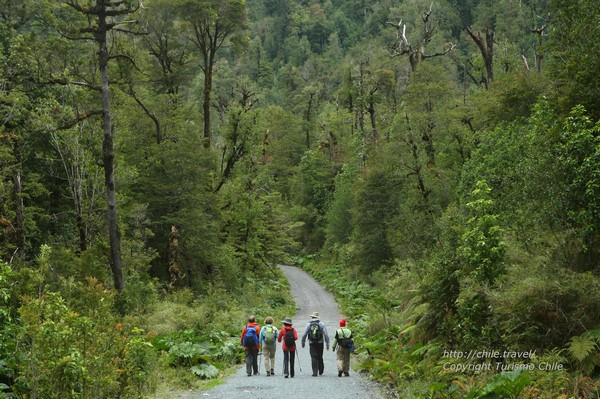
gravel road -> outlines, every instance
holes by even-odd
[[[299,344],[295,378],[285,379],[282,374],[283,364],[283,354],[279,345],[276,355],[276,377],[266,377],[263,364],[258,376],[246,377],[245,366],[241,366],[237,372],[226,379],[225,383],[209,391],[178,396],[183,399],[198,399],[202,398],[215,399],[267,398],[284,397],[288,399],[304,399],[309,397],[333,399],[349,399],[353,398],[370,399],[383,399],[376,386],[360,375],[351,371],[350,377],[337,377],[335,353],[331,351],[324,353],[325,372],[322,376],[312,377],[308,344],[304,350]],[[319,311],[321,321],[325,324],[332,340],[339,322],[342,317],[332,295],[324,290],[313,278],[299,268],[288,266],[279,266],[290,281],[291,289],[297,308],[297,314],[292,318],[300,337],[313,311]],[[281,327],[280,321],[276,321],[277,328]],[[259,320],[264,319],[264,315],[259,315]],[[352,329],[352,323],[347,326]]]

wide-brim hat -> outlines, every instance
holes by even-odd
[[[313,318],[319,318],[319,312],[316,311],[312,313],[310,317]]]
[[[282,322],[283,324],[292,325],[293,323],[292,324],[292,319],[290,317],[286,317]]]

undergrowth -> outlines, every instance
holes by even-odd
[[[245,285],[253,294],[231,292],[219,287],[209,287],[201,295],[184,288],[174,292],[165,292],[151,285],[130,286],[120,299],[125,301],[131,311],[124,315],[115,313],[117,295],[94,278],[78,281],[73,279],[56,281],[51,285],[38,274],[35,280],[22,277],[36,274],[24,267],[14,272],[7,264],[0,263],[0,393],[0,398],[22,398],[35,397],[73,399],[85,397],[110,398],[170,397],[177,391],[210,388],[244,358],[244,350],[240,343],[240,335],[249,315],[255,315],[262,326],[267,315],[279,320],[294,312],[295,306],[289,294],[289,282],[277,268],[269,275],[246,280]],[[40,256],[40,264],[46,262],[46,256]]]

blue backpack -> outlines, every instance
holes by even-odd
[[[246,330],[243,341],[243,345],[246,347],[253,347],[258,345],[259,341],[255,327],[247,325]]]

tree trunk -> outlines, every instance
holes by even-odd
[[[480,31],[476,34],[470,27],[465,28],[468,34],[476,44],[480,50],[485,66],[486,72],[485,84],[487,89],[490,83],[494,80],[493,62],[494,54],[494,33],[495,32],[491,31],[489,21],[486,24],[485,41],[482,39]]]
[[[15,173],[13,182],[13,186],[15,203],[15,244],[17,248],[15,252],[15,256],[19,257],[25,254],[25,245],[26,239],[24,217],[24,208],[23,193],[21,169],[23,158],[18,138],[14,137],[13,144],[13,149],[15,161]]]
[[[210,148],[211,143],[210,126],[210,105],[212,86],[212,65],[209,60],[209,64],[205,68],[204,84],[203,99],[203,119],[204,125],[203,129],[204,145],[205,148]]]
[[[176,290],[181,287],[182,283],[182,274],[180,265],[179,252],[179,233],[177,227],[173,224],[169,237],[169,264],[170,286],[171,290]]]
[[[16,214],[15,243],[17,247],[17,251],[15,252],[15,256],[19,257],[25,254],[25,244],[26,238],[25,234],[24,211],[24,205],[22,189],[22,181],[20,169],[19,165],[16,170],[14,181],[14,190],[16,210]]]
[[[87,247],[87,239],[86,228],[83,216],[83,196],[81,184],[78,180],[76,184],[73,188],[74,201],[76,210],[76,224],[78,232],[79,240],[79,248],[80,252],[86,251]]]
[[[312,112],[313,100],[315,93],[310,93],[310,95],[305,115],[305,118],[307,122],[306,133],[306,145],[307,149],[310,149],[310,123],[312,116]]]
[[[104,133],[103,148],[103,159],[108,210],[107,214],[109,234],[110,250],[110,260],[115,289],[122,292],[124,285],[122,271],[120,240],[118,225],[116,196],[114,162],[114,148],[109,96],[108,62],[109,56],[107,46],[107,34],[108,28],[106,20],[106,4],[105,0],[98,0],[97,5],[101,11],[98,14],[98,25],[97,41],[99,45],[99,66],[101,78],[101,87],[103,118],[103,129]]]
[[[374,102],[372,98],[370,98],[368,110],[370,117],[371,126],[372,130],[372,135],[374,143],[377,144],[379,140],[379,135],[376,124]]]

